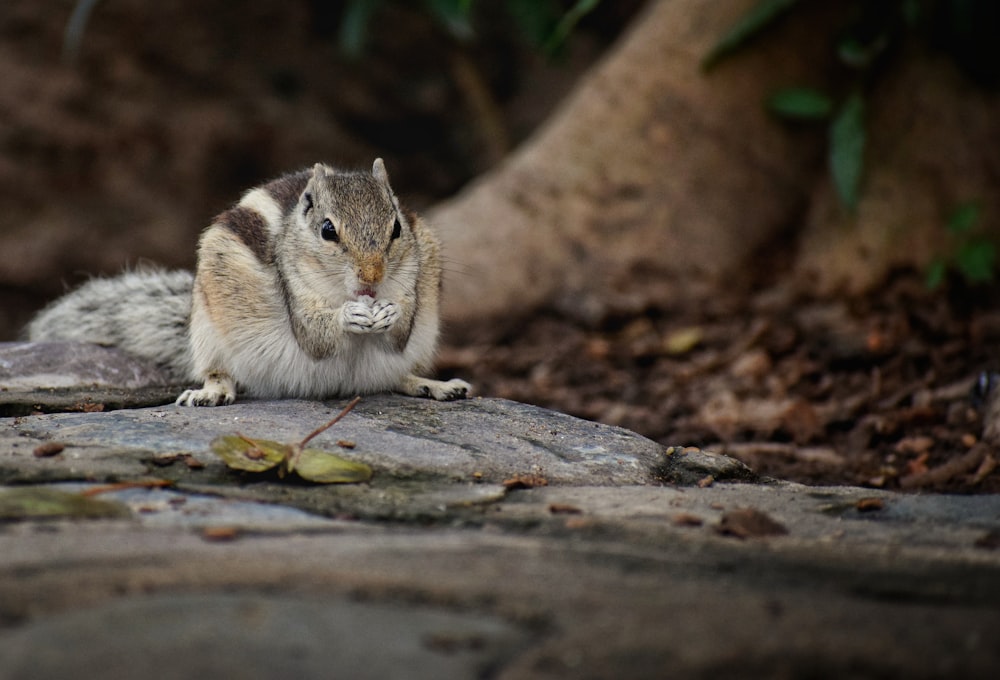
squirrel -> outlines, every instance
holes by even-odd
[[[320,163],[246,191],[238,203],[217,217],[200,236],[196,272],[132,271],[111,279],[94,279],[44,308],[26,327],[28,341],[80,341],[116,346],[133,355],[154,361],[176,379],[202,382],[202,387],[185,390],[175,401],[180,406],[214,406],[234,403],[238,389],[251,396],[265,398],[320,398],[387,391],[440,400],[465,399],[472,387],[461,379],[441,381],[420,376],[431,369],[438,339],[441,272],[439,241],[420,217],[402,208],[392,189],[381,157],[369,173],[341,171]]]

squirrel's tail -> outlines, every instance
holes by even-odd
[[[127,272],[117,277],[93,279],[74,291],[48,305],[26,327],[27,340],[35,342],[54,341],[78,341],[118,347],[135,356],[150,360],[180,379],[188,379],[191,365],[188,335],[193,275],[185,271],[144,270]]]

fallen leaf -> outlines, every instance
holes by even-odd
[[[79,402],[74,404],[67,409],[68,411],[90,413],[103,412],[105,408],[104,403],[83,402]]]
[[[268,440],[250,440],[240,435],[223,435],[213,440],[210,445],[213,452],[221,458],[229,468],[251,472],[263,472],[275,467],[284,460],[289,450],[289,446]]]
[[[787,529],[781,524],[762,511],[752,508],[732,510],[723,514],[717,527],[717,531],[722,534],[739,538],[750,538],[783,535],[789,534]]]
[[[682,355],[688,353],[701,343],[704,337],[704,332],[699,326],[694,326],[676,330],[667,335],[663,341],[663,348],[666,353],[673,356]]]
[[[280,478],[295,471],[302,479],[319,483],[355,483],[369,480],[373,473],[370,467],[362,463],[354,462],[318,449],[305,449],[308,442],[338,422],[361,400],[357,396],[334,418],[309,434],[302,441],[292,444],[284,444],[269,440],[249,438],[239,433],[232,435],[222,435],[211,442],[211,448],[230,468],[248,472],[264,472],[276,467]]]
[[[72,493],[44,487],[23,487],[0,492],[0,520],[47,519],[81,519],[126,518],[131,516],[130,510],[123,504],[113,501],[93,499],[78,493]]]
[[[80,496],[90,497],[105,493],[134,488],[159,488],[173,486],[174,482],[162,479],[147,479],[145,480],[140,480],[121,482],[93,487],[80,492]]]
[[[909,454],[923,454],[931,448],[935,442],[933,438],[926,436],[909,436],[901,439],[897,442],[894,448],[898,453]]]
[[[185,464],[189,469],[196,470],[205,469],[205,463],[190,454],[183,454],[182,458]]]
[[[700,526],[704,523],[702,518],[696,515],[688,513],[679,513],[672,518],[673,524],[677,526],[694,527]]]
[[[65,449],[65,445],[58,442],[46,442],[35,447],[32,454],[36,457],[51,457],[59,454]]]
[[[354,462],[318,449],[305,449],[301,453],[295,466],[295,472],[304,479],[318,483],[355,483],[369,481],[374,473],[369,466],[359,462]]]
[[[202,532],[202,538],[208,541],[217,542],[222,542],[234,540],[239,536],[239,529],[231,526],[210,526],[204,528]]]
[[[548,485],[547,479],[539,475],[528,474],[516,475],[501,482],[505,488],[513,490],[518,489],[523,489],[546,486]]]
[[[971,485],[977,485],[996,470],[998,466],[998,460],[991,454],[986,454],[976,471],[973,475],[971,481]]]
[[[906,465],[909,475],[918,475],[927,473],[929,469],[927,463],[930,454],[926,452],[921,454],[915,459],[907,462]]]
[[[881,498],[875,497],[869,497],[860,499],[856,502],[855,507],[859,512],[871,512],[881,510],[884,508],[884,502]]]

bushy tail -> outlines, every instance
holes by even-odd
[[[190,272],[150,270],[128,272],[114,278],[92,280],[46,307],[27,325],[26,334],[29,341],[78,341],[118,347],[135,356],[153,361],[180,380],[189,379],[191,361],[188,343],[188,334],[193,276]]]

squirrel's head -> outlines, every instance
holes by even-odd
[[[374,297],[377,287],[400,263],[413,246],[414,238],[410,225],[391,188],[383,160],[379,158],[374,161],[372,172],[341,172],[317,163],[296,207],[300,235],[306,239],[306,246],[327,271],[331,270],[330,263],[336,263],[350,272],[348,278],[356,296],[367,295]]]

